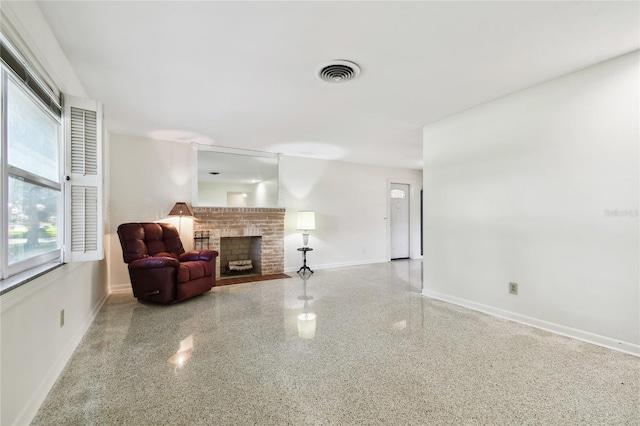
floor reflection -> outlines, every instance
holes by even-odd
[[[313,299],[313,296],[307,294],[307,281],[311,276],[312,272],[308,272],[304,270],[297,275],[302,278],[303,286],[303,294],[297,297],[300,300],[304,301],[302,313],[297,316],[297,324],[298,336],[302,339],[314,339],[316,332],[316,314],[312,312],[309,305],[309,301]]]
[[[408,284],[411,291],[422,293],[423,287],[423,262],[420,260],[406,260],[396,260],[389,262],[398,277]]]
[[[168,362],[175,365],[176,371],[180,368],[191,358],[194,348],[193,339],[193,335],[189,335],[189,336],[182,340],[180,342],[178,351],[171,357],[169,358]]]

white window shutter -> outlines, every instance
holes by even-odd
[[[102,104],[92,100],[64,95],[65,143],[65,233],[64,252],[65,262],[100,260],[104,258],[103,235],[103,120]]]

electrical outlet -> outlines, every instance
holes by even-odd
[[[518,284],[513,282],[510,282],[509,285],[509,293],[512,294],[517,295],[518,293]]]
[[[60,327],[61,329],[64,325],[65,321],[65,311],[63,308],[60,312]]]

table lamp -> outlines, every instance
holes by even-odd
[[[297,229],[303,231],[303,248],[308,246],[309,235],[308,230],[315,230],[315,211],[299,211],[297,221]]]

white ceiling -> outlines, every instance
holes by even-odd
[[[89,95],[105,103],[108,127],[112,133],[213,144],[223,146],[397,167],[421,168],[422,152],[421,126],[471,107],[640,48],[639,2],[178,2],[73,2],[51,1],[38,4]],[[349,59],[363,69],[358,79],[342,84],[327,84],[313,75],[318,65],[332,59]]]

